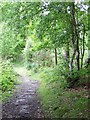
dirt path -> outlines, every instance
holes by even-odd
[[[19,73],[21,76],[22,83],[18,86],[19,90],[18,88],[14,95],[11,99],[11,100],[4,104],[3,103],[3,108],[2,117],[5,118],[44,118],[44,115],[41,109],[40,100],[38,95],[37,90],[39,86],[39,81],[30,79],[25,73],[25,70],[22,75],[22,72],[19,72]],[[18,73],[18,70],[17,71]]]

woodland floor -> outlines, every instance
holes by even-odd
[[[25,71],[16,70],[19,75],[20,75],[21,82],[22,83],[18,85],[17,90],[16,90],[14,95],[8,102],[4,103],[3,102],[2,109],[3,109],[2,112],[2,118],[12,118],[12,119],[13,120],[13,118],[40,118],[44,118],[44,114],[43,114],[40,102],[40,100],[37,90],[39,86],[40,82],[39,84],[39,81],[35,80],[29,78],[28,75],[26,75]]]

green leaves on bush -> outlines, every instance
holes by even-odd
[[[14,86],[16,78],[14,71],[13,73],[13,68],[11,64],[8,62],[2,62],[1,60],[0,65],[0,70],[1,68],[0,77],[0,85],[3,93],[4,92],[8,91],[12,90],[12,89]]]
[[[46,79],[47,83],[51,83],[54,82],[52,83],[59,82],[60,87],[65,88],[67,85],[67,81],[66,81],[64,76],[62,76],[62,73],[64,73],[64,68],[61,67],[63,66],[57,65],[59,66],[55,66],[55,68],[47,68],[43,70],[45,72],[41,72],[41,76],[45,81]]]

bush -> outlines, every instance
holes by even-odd
[[[65,88],[67,85],[67,81],[65,80],[65,76],[61,74],[65,73],[64,70],[65,72],[64,68],[61,67],[63,66],[57,65],[59,66],[55,66],[54,68],[44,68],[43,72],[41,72],[41,76],[46,82],[47,80],[48,85],[50,83],[58,82],[60,86],[60,87]]]
[[[2,89],[2,93],[8,91],[12,90],[12,88],[13,88],[15,83],[16,77],[15,73],[14,73],[12,65],[7,61],[8,62],[4,62],[0,61],[0,70],[1,68],[0,75],[0,84],[1,88],[0,89]]]
[[[41,68],[41,77],[45,80],[48,82],[46,83],[57,82],[59,81],[60,86],[63,88],[64,86],[64,88],[67,87],[75,87],[73,86],[77,84],[78,85],[80,85],[76,83],[86,83],[87,85],[89,73],[87,68],[80,69],[79,71],[75,70],[74,69],[73,74],[71,77],[69,69],[67,69],[61,65],[58,64],[58,66],[56,66],[53,68],[48,68],[50,67],[43,68],[43,71]]]
[[[71,76],[69,71],[68,73],[67,71],[67,75],[65,77],[67,80],[69,88],[70,87],[74,87],[76,85],[80,85],[76,83],[81,83],[86,82],[87,84],[88,80],[88,74],[89,76],[88,69],[87,68],[83,68],[83,69],[78,70],[80,71],[76,70],[73,70],[73,72]]]

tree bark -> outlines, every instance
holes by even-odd
[[[57,49],[55,47],[55,65],[57,65]]]
[[[88,17],[88,24],[89,28],[88,33],[88,57],[90,60],[90,1],[89,3],[88,14],[89,14]]]
[[[73,4],[72,3],[71,8],[71,15],[72,19],[71,17],[72,22],[71,20],[72,24],[71,22],[72,26],[72,36],[71,40],[73,52],[71,57],[70,64],[70,74],[72,77],[73,73],[73,61],[76,53],[75,40],[75,35],[74,34],[75,30],[74,26],[75,22],[74,16],[75,12],[73,6],[72,8]]]
[[[89,2],[88,15],[88,53],[87,64],[87,68],[89,65],[89,71],[90,69],[90,2]],[[89,75],[89,77],[90,77],[90,76]]]
[[[65,56],[66,67],[69,71],[69,61],[70,63],[69,57],[70,59],[69,52],[69,43],[68,43],[65,48],[65,53],[64,51],[65,55],[64,58]]]
[[[71,40],[73,52],[70,60],[70,65],[69,63],[70,67],[70,74],[72,77],[73,73],[73,61],[76,53],[75,42],[74,31],[72,31],[72,39]],[[73,28],[72,27],[72,29],[73,29]]]
[[[82,43],[81,56],[81,70],[83,66],[83,61],[85,50],[85,25],[83,25],[83,38]]]
[[[73,52],[72,58],[70,64],[71,62],[71,70],[72,68],[73,60],[77,50],[77,57],[76,55],[77,63],[77,70],[81,69],[80,68],[79,54],[79,41],[77,27],[76,28],[77,24],[76,26],[75,13],[75,7],[74,2],[72,2],[71,9],[72,23],[73,29],[72,36],[75,36],[71,38],[73,38],[72,42],[74,51]]]

